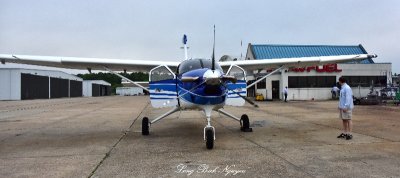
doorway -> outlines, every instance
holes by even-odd
[[[256,96],[255,92],[256,93],[255,89],[255,85],[253,85],[253,86],[247,89],[247,97],[255,97]],[[251,80],[247,82],[247,86],[253,83],[254,83],[255,80]]]
[[[272,81],[272,99],[278,99],[279,101],[280,97],[280,90],[279,85],[280,87],[280,81],[278,80],[274,81]]]

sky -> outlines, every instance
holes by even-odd
[[[183,33],[188,35],[189,57],[194,58],[199,57],[208,58],[212,55],[213,32],[213,25],[216,24],[216,55],[217,59],[226,54],[233,56],[245,56],[248,43],[257,44],[294,44],[317,45],[355,45],[362,44],[367,51],[378,55],[374,62],[392,62],[393,73],[400,73],[400,64],[397,53],[400,52],[400,0],[321,0],[287,1],[251,0],[242,1],[236,0],[203,0],[199,1],[185,0],[155,0],[151,1],[127,0],[56,0],[0,0],[0,54],[14,54],[60,56],[133,59],[142,60],[183,61],[184,53],[181,48]],[[7,64],[0,67],[9,67],[14,65]]]

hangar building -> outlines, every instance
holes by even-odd
[[[352,87],[354,96],[366,96],[370,91],[370,86],[379,87],[386,87],[391,81],[391,63],[376,63],[370,58],[357,62],[352,62],[336,64],[330,64],[322,66],[312,66],[297,68],[286,68],[277,73],[267,77],[265,81],[259,83],[253,87],[248,89],[248,96],[253,97],[258,93],[262,94],[267,99],[283,99],[282,91],[284,87],[288,86],[288,100],[324,100],[332,98],[331,90],[341,76],[346,77],[350,86]],[[317,56],[329,56],[359,54],[368,54],[362,45],[348,45],[344,46],[332,45],[295,45],[249,44],[247,49],[246,60],[264,60],[280,58],[310,57]],[[248,79],[248,85],[274,69],[266,69],[261,71],[247,71]]]
[[[82,79],[73,75],[58,71],[42,70],[31,69],[11,68],[2,68],[0,71],[0,100],[14,100],[37,99],[46,99],[66,97],[82,97]]]
[[[144,95],[143,89],[139,87],[117,87],[116,90],[116,94],[122,96],[131,96]]]
[[[112,91],[111,84],[105,81],[101,80],[84,80],[83,83],[83,96],[87,97],[104,96],[110,96]]]

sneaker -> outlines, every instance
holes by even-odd
[[[342,133],[338,136],[336,137],[338,138],[345,138],[347,136],[343,133]]]
[[[346,140],[350,140],[354,137],[350,134],[346,135]]]

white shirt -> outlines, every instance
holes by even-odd
[[[340,89],[336,86],[334,86],[332,90],[332,91],[336,92]]]
[[[340,91],[339,106],[340,109],[345,109],[350,110],[354,108],[353,99],[352,88],[351,90],[350,86],[345,83],[342,86]]]
[[[284,94],[288,94],[288,89],[286,88],[284,88],[283,92]]]

